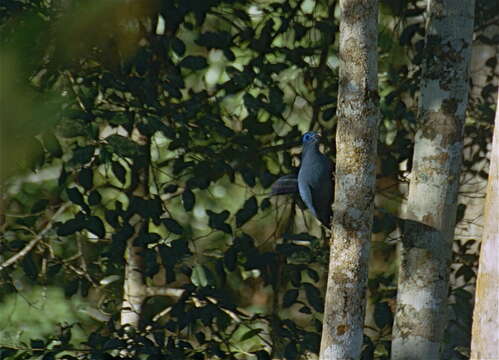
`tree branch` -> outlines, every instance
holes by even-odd
[[[41,230],[39,234],[34,237],[21,251],[11,257],[0,265],[0,271],[2,271],[6,268],[18,261],[28,254],[33,248],[43,237],[52,227],[55,218],[63,212],[70,204],[63,204],[56,212],[52,217],[52,220],[47,223],[45,227]]]
[[[170,288],[151,286],[147,286],[146,289],[146,293],[148,297],[153,296],[159,296],[178,297],[182,296],[182,295],[185,291],[184,289],[174,288]]]

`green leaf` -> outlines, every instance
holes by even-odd
[[[126,347],[126,342],[120,339],[115,338],[111,338],[105,342],[102,347],[103,351],[104,350],[121,349]]]
[[[193,209],[195,202],[195,196],[193,192],[189,189],[187,189],[183,192],[182,196],[182,200],[185,211],[190,211]]]
[[[82,185],[84,189],[89,190],[92,188],[93,184],[93,170],[90,168],[82,168],[78,174],[78,182]]]
[[[315,282],[319,281],[319,275],[316,271],[311,268],[307,268],[307,273],[311,279]]]
[[[221,49],[229,47],[231,44],[231,34],[225,31],[220,32],[206,32],[200,35],[196,41],[197,44],[208,48],[214,48]]]
[[[455,276],[457,278],[463,276],[465,281],[467,283],[476,276],[475,272],[474,272],[473,268],[467,265],[464,264],[456,271]]]
[[[151,249],[146,249],[141,252],[143,259],[144,266],[143,268],[143,272],[144,276],[148,277],[152,277],[158,273],[160,268],[157,259],[157,253],[155,250]]]
[[[286,233],[284,234],[283,235],[283,239],[289,241],[297,241],[295,240],[302,241],[308,241],[313,242],[318,240],[317,237],[311,235],[306,233],[294,234],[290,234]]]
[[[57,352],[51,351],[46,353],[45,353],[42,358],[41,360],[55,360],[55,353]]]
[[[364,335],[364,341],[362,353],[360,359],[361,360],[374,360],[374,352],[376,348],[374,344],[370,338],[368,336]]]
[[[18,351],[18,350],[7,347],[0,347],[0,359],[9,359],[9,357],[15,358],[14,357],[14,356]]]
[[[237,227],[241,227],[243,225],[248,221],[257,213],[258,209],[257,201],[255,196],[253,196],[247,200],[243,206],[243,208],[239,210],[236,214],[236,225]]]
[[[244,104],[249,111],[252,112],[256,111],[262,107],[263,105],[260,100],[259,100],[249,93],[245,93],[243,97]],[[248,124],[249,125],[255,122],[255,121],[256,120],[252,119],[251,120]]]
[[[87,221],[85,227],[88,230],[100,238],[104,238],[105,236],[105,228],[104,224],[100,218],[96,216],[90,216]]]
[[[64,186],[68,177],[68,174],[66,170],[64,164],[61,169],[61,172],[58,179],[58,186],[60,186],[60,187]]]
[[[42,340],[38,339],[34,339],[30,341],[31,348],[36,349],[43,349],[45,346],[45,342]]]
[[[414,36],[420,29],[420,23],[413,23],[415,24],[408,25],[402,32],[399,39],[400,45],[408,45],[411,41]]]
[[[248,186],[253,187],[256,185],[255,176],[254,172],[251,169],[247,168],[241,171],[241,173],[243,179]]]
[[[392,324],[393,320],[393,315],[391,310],[387,302],[378,302],[380,303],[376,303],[374,311],[374,320],[377,327],[381,329]]]
[[[183,233],[183,229],[181,225],[175,220],[171,218],[166,218],[162,220],[166,228],[171,232],[175,234],[180,235]]]
[[[80,136],[84,136],[87,134],[88,126],[83,119],[73,119],[63,118],[57,128],[59,135],[65,138],[72,138]]]
[[[235,247],[232,246],[225,252],[224,257],[224,263],[228,270],[230,271],[234,271],[236,267],[237,259],[237,251]]]
[[[111,163],[111,167],[114,174],[119,181],[123,184],[125,184],[126,180],[126,172],[125,168],[118,162],[114,161]]]
[[[27,277],[31,279],[32,280],[36,280],[36,279],[38,275],[38,268],[34,261],[31,253],[28,253],[27,255],[23,257],[21,263],[23,270]]]
[[[64,287],[64,292],[66,297],[69,298],[76,294],[78,290],[79,286],[79,280],[76,278],[75,278],[66,283]]]
[[[263,331],[263,329],[259,328],[255,329],[252,329],[247,332],[242,336],[240,340],[241,342],[244,341],[248,340],[254,337]]]
[[[270,112],[276,115],[280,115],[284,110],[285,106],[283,102],[283,96],[284,94],[282,90],[278,87],[272,87],[269,91],[269,108],[268,108]]]
[[[178,185],[174,184],[170,184],[166,186],[164,190],[164,193],[175,193],[178,189]]]
[[[31,209],[31,213],[37,213],[42,211],[45,210],[49,202],[49,201],[45,199],[41,199],[37,201],[34,204]]]
[[[216,213],[210,210],[206,210],[206,214],[208,215],[209,219],[209,225],[211,228],[219,230],[224,232],[228,234],[232,234],[232,229],[230,225],[225,222],[225,220],[229,217],[230,213],[227,209],[219,213]]]
[[[315,353],[318,353],[320,348],[321,336],[319,332],[319,334],[314,332],[308,332],[303,335],[303,340],[302,344],[304,345],[304,349],[307,349]]]
[[[191,281],[195,286],[200,287],[205,287],[208,285],[208,281],[205,269],[202,265],[195,265],[192,271],[191,280]]]
[[[89,205],[94,206],[100,204],[102,197],[98,191],[97,190],[93,190],[89,195],[88,197],[88,201]]]
[[[108,120],[111,125],[119,126],[120,125],[127,125],[130,120],[126,113],[122,112],[118,112],[113,115],[115,116],[110,117]]]
[[[57,235],[60,236],[67,236],[72,234],[83,229],[85,224],[84,224],[83,220],[79,218],[77,219],[71,219],[62,224],[58,226],[57,231]]]
[[[83,196],[77,187],[72,187],[72,188],[66,189],[66,192],[70,201],[76,204],[81,206],[85,211],[89,212],[89,210],[88,206],[85,202]]]
[[[301,273],[300,269],[296,266],[290,266],[290,267],[288,270],[288,275],[293,286],[298,287],[301,285]]]
[[[262,200],[260,206],[261,210],[264,210],[271,207],[271,202],[269,198],[266,198]]]
[[[461,222],[464,218],[467,206],[466,204],[459,204],[457,208],[456,220],[456,224]]]
[[[176,37],[171,40],[171,45],[174,52],[179,56],[183,56],[185,53],[186,48],[184,42],[178,38]]]
[[[305,290],[305,294],[307,299],[307,301],[312,307],[315,311],[319,312],[323,312],[323,301],[320,292],[316,287],[309,283],[303,283],[303,286]]]
[[[257,356],[257,360],[271,360],[271,358],[267,351],[261,350],[253,353],[251,353]]]
[[[73,162],[77,164],[85,164],[89,162],[92,158],[94,154],[95,150],[95,146],[86,146],[82,147],[78,147],[78,148],[74,150],[73,155],[72,162]]]
[[[131,158],[139,156],[143,154],[143,150],[141,146],[132,140],[127,137],[122,136],[117,134],[114,134],[109,136],[105,139],[108,143],[112,150],[114,152],[120,156],[127,157]]]
[[[332,107],[327,109],[323,112],[323,116],[322,117],[324,121],[328,121],[332,119],[336,112],[336,107]]]
[[[58,140],[55,135],[51,132],[45,132],[42,136],[43,143],[48,152],[55,158],[60,158],[63,154],[61,146]]]
[[[283,297],[282,306],[285,308],[289,307],[295,303],[297,299],[299,294],[299,290],[297,289],[291,289],[286,292]]]
[[[311,314],[312,313],[311,309],[307,306],[304,306],[300,308],[299,311],[301,313],[307,314]]]
[[[180,67],[184,67],[193,70],[199,70],[203,69],[208,66],[207,60],[204,57],[200,56],[194,56],[190,55],[190,56],[185,57],[179,64]]]
[[[49,265],[47,271],[47,277],[50,278],[56,275],[62,268],[62,263],[49,263]]]
[[[227,60],[232,61],[233,61],[237,58],[236,57],[233,51],[228,48],[224,48],[226,49],[223,49],[223,53]]]

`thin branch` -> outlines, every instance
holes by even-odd
[[[182,296],[185,291],[184,289],[172,288],[159,287],[151,286],[147,286],[146,288],[146,292],[147,296],[160,296],[177,297],[177,298]]]
[[[63,204],[52,217],[52,220],[47,223],[45,227],[41,230],[39,234],[34,237],[21,251],[11,257],[0,265],[0,271],[1,271],[18,261],[28,254],[33,248],[43,237],[52,227],[55,218],[63,212],[70,204]]]

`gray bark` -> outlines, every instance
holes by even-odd
[[[377,34],[378,0],[341,0],[339,95],[338,100],[338,127],[336,137],[337,151],[335,185],[335,196],[329,268],[320,356],[322,360],[345,359],[356,359],[360,357],[363,339],[363,329],[366,300],[367,266],[373,214],[373,206],[375,182],[375,165],[379,117],[377,83]]]
[[[488,184],[485,206],[485,219],[477,281],[473,322],[471,350],[471,359],[499,359],[499,218],[498,214],[499,204],[499,92],[498,95],[498,105],[496,109],[495,125],[492,149],[490,159],[490,166]]]
[[[419,108],[419,129],[416,135],[413,162],[406,217],[410,220],[405,227],[404,241],[401,245],[397,303],[392,345],[392,360],[413,359],[436,359],[440,357],[441,344],[446,326],[448,272],[451,256],[451,246],[454,234],[463,142],[463,130],[468,97],[468,84],[474,14],[474,0],[428,0],[428,21],[426,25],[425,60],[423,67]]]

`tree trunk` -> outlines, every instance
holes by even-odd
[[[375,182],[375,165],[379,117],[377,83],[377,34],[378,0],[341,0],[339,95],[338,100],[338,127],[336,136],[337,152],[336,164],[334,212],[330,256],[320,357],[325,360],[342,359],[356,359],[360,357],[363,339],[363,328],[366,299],[367,266],[373,214],[373,206]]]
[[[146,298],[146,286],[142,274],[143,266],[141,253],[142,247],[132,246],[136,236],[139,232],[143,221],[139,221],[135,227],[135,235],[128,240],[125,256],[125,271],[123,289],[123,300],[121,312],[121,326],[129,325],[136,329],[139,329],[140,318],[142,310],[142,305]]]
[[[498,94],[493,141],[491,154],[488,184],[485,206],[485,219],[477,282],[472,334],[471,359],[499,359],[499,220],[498,216],[499,202],[499,92]]]
[[[397,303],[392,345],[392,360],[409,359],[438,359],[446,324],[446,313],[448,290],[448,270],[451,257],[455,223],[463,142],[463,128],[467,104],[469,69],[473,28],[474,0],[429,0],[428,5],[428,21],[426,27],[425,60],[423,67],[419,108],[419,129],[416,135],[413,162],[406,217],[408,221],[404,231],[404,240],[401,245]]]
[[[141,252],[143,251],[143,247],[139,246],[134,246],[134,242],[142,230],[147,229],[149,220],[142,215],[136,214],[130,218],[130,223],[134,229],[134,235],[129,238],[125,252],[125,269],[123,289],[123,299],[121,311],[121,326],[128,325],[136,329],[139,328],[142,310],[142,306],[147,297],[147,288],[143,274],[144,265]],[[144,158],[140,159],[135,159],[131,169],[132,174],[130,188],[132,191],[133,196],[146,200],[149,196],[149,167],[151,163],[150,153],[151,139],[147,138],[138,135],[138,133],[132,133],[132,137],[135,142],[144,146]]]

